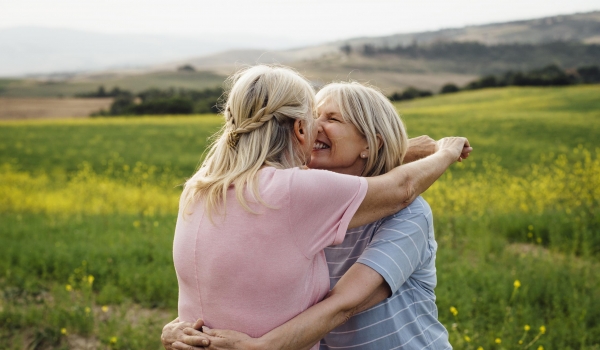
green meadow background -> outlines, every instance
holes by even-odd
[[[514,88],[488,89],[444,95],[396,104],[411,136],[427,134],[437,139],[449,135],[467,136],[475,149],[469,160],[455,165],[424,195],[434,210],[436,237],[439,244],[437,301],[439,317],[449,331],[452,344],[457,349],[600,349],[600,128],[600,85],[557,88]],[[221,126],[221,119],[213,114],[185,117],[98,118],[82,120],[0,122],[0,349],[97,349],[161,349],[160,336],[162,326],[176,316],[177,286],[171,253],[173,234],[181,185],[196,169],[210,137]]]

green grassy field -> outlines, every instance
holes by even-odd
[[[483,90],[423,99],[397,105],[411,135],[428,134],[436,138],[451,134],[468,136],[476,150],[466,163],[456,165],[424,195],[433,207],[438,244],[438,286],[436,290],[440,318],[449,331],[455,349],[600,349],[600,175],[600,86],[579,86],[566,88],[516,88]],[[160,349],[159,334],[163,324],[176,315],[177,283],[172,265],[171,246],[180,185],[198,165],[209,136],[220,127],[220,119],[214,116],[119,118],[85,120],[0,122],[0,279],[0,348],[71,348]]]

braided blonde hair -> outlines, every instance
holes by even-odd
[[[395,108],[386,96],[376,88],[356,82],[339,82],[328,84],[319,91],[316,96],[317,106],[320,106],[328,101],[333,101],[339,108],[343,118],[348,122],[354,125],[367,140],[369,155],[361,176],[367,177],[381,175],[396,167],[401,165],[408,148],[408,139],[405,127]],[[379,148],[377,134],[381,137],[382,144]]]
[[[222,129],[216,134],[205,159],[197,172],[186,182],[182,196],[186,207],[191,203],[201,198],[210,217],[215,208],[225,208],[227,190],[234,184],[237,199],[246,210],[252,212],[244,195],[247,188],[256,200],[265,206],[258,192],[257,172],[263,165],[283,169],[304,165],[308,159],[298,147],[299,143],[294,133],[294,121],[301,120],[308,135],[308,139],[312,140],[311,132],[314,121],[314,90],[306,80],[292,69],[283,66],[259,65],[239,71],[227,80],[231,86],[223,112],[225,123]]]

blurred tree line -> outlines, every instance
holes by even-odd
[[[77,93],[75,96],[81,98],[98,98],[115,97],[119,96],[123,94],[130,94],[130,93],[115,86],[112,90],[108,91],[107,91],[104,86],[99,86],[97,90],[92,92]]]
[[[509,71],[501,75],[487,75],[466,85],[464,89],[476,89],[490,87],[517,86],[560,86],[578,84],[587,84],[600,83],[600,68],[597,66],[587,66],[569,70],[564,70],[556,65],[549,65],[543,68],[529,71],[524,73],[519,71]]]
[[[101,85],[96,92],[79,94],[76,97],[113,97],[114,99],[109,110],[102,110],[91,115],[96,116],[135,115],[191,114],[219,113],[218,103],[224,91],[220,88],[209,88],[202,90],[184,89],[182,88],[178,89],[172,88],[164,90],[153,88],[142,91],[136,94],[131,93],[130,91],[122,90],[117,87],[108,92]]]
[[[499,75],[487,75],[469,83],[462,88],[452,83],[445,84],[440,90],[440,94],[452,93],[464,90],[472,90],[486,88],[512,86],[561,86],[579,84],[596,84],[600,83],[600,66],[588,66],[565,70],[556,65],[550,65],[543,68],[531,70],[526,72],[516,71],[509,71]],[[401,93],[395,92],[387,97],[392,101],[410,100],[415,98],[432,96],[433,92],[426,90],[420,90],[410,86]]]

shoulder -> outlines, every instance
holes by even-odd
[[[427,202],[423,197],[419,196],[405,208],[381,220],[381,224],[385,227],[402,227],[408,225],[417,225],[426,231],[432,224],[432,212],[431,208]]]
[[[324,170],[301,168],[296,167],[292,168],[284,169],[280,169],[272,167],[266,167],[260,170],[261,178],[267,178],[279,180],[298,181],[302,181],[318,179],[325,178],[337,178],[345,175],[338,174],[330,171]]]
[[[360,187],[366,187],[367,183],[365,178],[356,176],[341,174],[326,170],[310,169],[293,168],[289,169],[275,170],[274,177],[287,180],[290,184],[292,189],[297,188],[310,192],[326,192],[334,194],[339,191],[345,192],[349,191],[352,192]]]
[[[432,211],[431,207],[428,203],[422,196],[418,196],[413,202],[403,209],[381,220],[398,219],[419,216],[416,214],[422,214],[426,217],[431,217]]]

